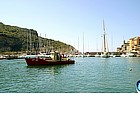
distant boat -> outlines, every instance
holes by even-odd
[[[106,43],[106,38],[105,25],[103,20],[103,28],[104,32],[103,36],[104,40],[103,52],[101,53],[101,57],[104,58],[108,58],[109,57],[109,53],[107,52]]]
[[[19,55],[18,58],[21,59],[25,59],[26,55]]]
[[[86,55],[84,53],[84,31],[83,34],[83,50],[82,57],[86,57]]]
[[[126,53],[126,56],[129,57],[135,57],[135,54],[130,52],[131,53]]]
[[[41,57],[38,55],[32,55],[26,56],[26,57],[25,59],[28,66],[38,66],[53,65],[57,65],[70,64],[74,64],[75,62],[75,60],[70,60],[69,58],[61,56],[59,52],[51,52],[51,56],[49,57]]]
[[[6,59],[6,56],[2,56],[1,54],[0,59],[1,60]]]
[[[101,54],[101,57],[104,58],[108,58],[109,56],[107,52],[105,52]]]
[[[100,57],[99,53],[97,52],[98,53],[94,56],[96,57]]]
[[[116,56],[112,53],[111,52],[110,57],[114,57]]]
[[[123,53],[122,55],[121,53],[121,57],[127,57],[127,55]]]

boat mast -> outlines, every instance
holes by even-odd
[[[78,37],[78,52],[79,50],[79,35]]]
[[[104,21],[103,19],[103,24],[104,36],[104,52],[106,52],[106,37],[105,26]]]
[[[83,56],[84,54],[84,31],[83,33]]]
[[[27,54],[29,50],[28,45],[28,29],[27,32]]]
[[[98,50],[98,37],[97,40],[97,55],[99,53]]]
[[[31,29],[30,32],[30,53],[31,55],[32,47],[32,42],[31,33]]]
[[[113,52],[113,36],[111,36],[111,48]]]

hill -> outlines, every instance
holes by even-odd
[[[58,41],[51,39],[45,38],[38,36],[38,34],[36,30],[24,28],[18,27],[16,26],[6,25],[1,22],[0,23],[0,52],[5,52],[10,51],[8,52],[17,51],[43,51],[48,52],[46,51],[56,50],[58,51],[70,53],[72,51],[76,51],[76,49],[72,46],[67,44],[60,41]]]

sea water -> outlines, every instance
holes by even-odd
[[[84,58],[80,57],[75,59],[75,64],[66,65],[62,65],[34,67],[28,67],[24,59],[4,60],[0,60],[0,93],[136,93],[136,84],[139,79],[140,81],[140,57],[126,58],[118,57],[108,58],[104,58],[86,57]]]

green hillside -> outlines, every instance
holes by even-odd
[[[76,51],[75,48],[65,43],[51,39],[39,37],[37,31],[33,30],[34,29],[21,28],[16,26],[6,25],[1,22],[0,23],[0,52],[5,52],[10,51],[8,52],[17,51],[43,51],[48,52],[46,51],[56,50],[58,51],[70,53],[72,51]]]

